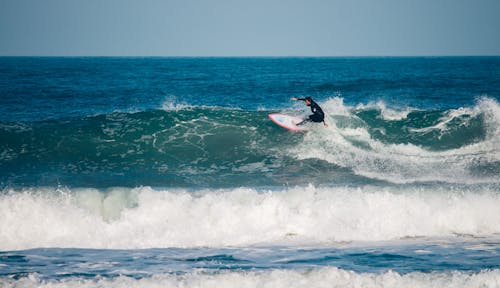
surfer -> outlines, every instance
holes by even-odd
[[[314,122],[318,123],[323,122],[324,126],[326,127],[328,126],[325,121],[324,118],[324,113],[320,106],[314,101],[313,101],[311,97],[299,98],[292,97],[291,100],[296,101],[304,101],[307,106],[310,106],[312,114],[301,122],[296,124],[297,126],[305,124],[307,122]]]

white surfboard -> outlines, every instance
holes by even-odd
[[[296,124],[301,122],[304,120],[301,118],[296,116],[292,116],[284,114],[278,113],[273,113],[268,115],[271,120],[278,125],[291,131],[298,132],[305,132],[309,130],[305,127],[301,126],[297,126]]]

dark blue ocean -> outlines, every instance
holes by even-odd
[[[0,287],[500,287],[500,57],[224,58],[210,58],[0,57]],[[292,133],[271,122],[267,114],[278,112],[307,118],[310,108],[289,98],[310,96],[324,109],[328,126],[309,124],[307,133]]]

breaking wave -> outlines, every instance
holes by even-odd
[[[72,278],[60,280],[40,280],[35,273],[17,280],[11,279],[2,279],[0,284],[17,287],[232,287],[236,286],[253,287],[329,287],[333,285],[337,287],[406,287],[410,288],[417,287],[443,287],[463,288],[497,287],[500,282],[500,270],[490,270],[474,273],[456,271],[433,273],[423,273],[415,272],[403,275],[392,271],[378,274],[372,273],[358,273],[332,267],[305,271],[295,270],[250,271],[246,272],[237,271],[214,273],[204,273],[200,271],[179,275],[156,275],[147,278],[137,279],[132,277],[122,276],[114,278],[106,278],[88,279]]]
[[[440,186],[384,188],[372,186],[354,188],[344,187],[299,187],[282,190],[258,190],[249,188],[213,189],[190,191],[185,189],[117,188],[102,190],[83,188],[70,190],[66,189],[38,189],[18,191],[5,191],[0,197],[0,250],[26,249],[38,247],[67,247],[121,249],[183,247],[215,247],[261,245],[334,243],[342,241],[377,241],[423,237],[498,237],[500,233],[500,212],[500,194],[497,189],[486,186],[472,188]]]

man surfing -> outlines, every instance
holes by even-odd
[[[302,125],[308,122],[314,122],[318,123],[323,122],[324,126],[326,127],[328,126],[325,121],[324,118],[324,113],[320,106],[314,101],[313,101],[311,97],[299,98],[292,97],[291,100],[296,101],[304,101],[307,106],[310,106],[312,114],[301,122],[296,124],[297,126]]]

